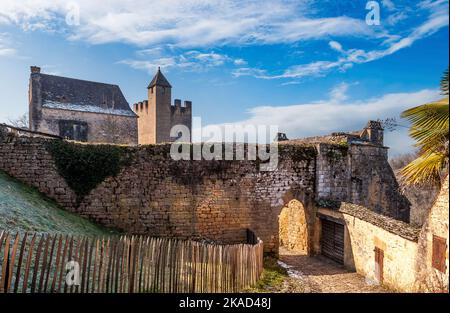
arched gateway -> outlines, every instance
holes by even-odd
[[[309,239],[307,217],[303,203],[298,200],[294,199],[288,202],[281,210],[279,217],[279,243],[280,249],[303,254],[308,254],[309,250]]]

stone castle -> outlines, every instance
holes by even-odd
[[[59,136],[66,139],[84,142],[109,143],[134,145],[139,144],[151,144],[167,142],[171,142],[179,138],[180,134],[177,132],[171,137],[170,131],[174,125],[184,125],[190,134],[192,123],[192,101],[185,101],[183,106],[177,98],[171,106],[171,85],[159,69],[148,87],[148,100],[134,104],[134,112],[123,95],[119,86],[51,75],[41,73],[41,68],[32,65],[29,86],[29,124],[31,130]],[[190,141],[190,135],[183,139]]]
[[[82,151],[88,147],[95,149],[103,145],[88,145],[65,141],[38,133],[0,126],[0,170],[37,189],[60,204],[64,208],[105,226],[114,228],[130,234],[144,234],[159,237],[194,238],[211,240],[224,243],[245,243],[248,228],[263,240],[265,252],[278,253],[280,246],[308,255],[321,254],[365,276],[369,279],[397,290],[409,291],[426,290],[434,285],[448,287],[448,182],[423,228],[409,224],[409,203],[399,191],[397,182],[387,160],[387,148],[380,144],[381,131],[377,123],[369,123],[367,127],[358,133],[338,133],[327,136],[279,142],[279,163],[277,171],[261,172],[257,161],[207,160],[173,160],[170,156],[170,144],[138,146],[118,146],[129,160],[114,177],[106,177],[87,194],[80,198],[68,179],[64,177],[56,162],[58,156],[51,147],[55,145]],[[74,177],[77,181],[81,179],[89,181],[89,177]]]
[[[148,86],[148,99],[134,104],[134,110],[139,117],[138,122],[138,140],[139,144],[153,144],[158,143],[171,142],[179,137],[178,131],[172,138],[170,134],[172,127],[176,125],[183,125],[187,127],[189,131],[188,139],[187,141],[191,142],[191,137],[190,133],[192,125],[192,101],[184,101],[183,106],[180,99],[174,99],[174,105],[171,105],[171,85],[162,73],[159,67],[158,71]]]
[[[155,144],[172,141],[169,128],[178,123],[190,129],[192,105],[187,101],[183,107],[179,99],[171,106],[171,86],[159,69],[148,87],[148,100],[135,104],[133,113],[117,86],[80,81],[41,74],[33,68],[30,90],[30,107],[32,131],[0,125],[0,170],[39,190],[68,210],[105,226],[131,234],[142,234],[159,237],[206,239],[222,243],[243,243],[250,230],[263,240],[265,252],[278,254],[280,246],[305,255],[320,254],[376,282],[397,290],[407,291],[432,290],[442,285],[448,289],[449,262],[448,257],[448,176],[439,198],[422,227],[410,224],[410,203],[402,193],[388,161],[388,148],[384,145],[382,124],[372,120],[360,131],[334,133],[324,136],[288,140],[285,136],[279,136],[279,167],[273,171],[260,171],[261,160],[174,160],[170,155],[171,143]],[[124,145],[113,145],[117,155],[124,155],[126,160],[115,174],[98,178],[94,170],[81,177],[67,177],[57,151],[62,147],[79,156],[86,150],[104,151],[103,146],[91,142],[107,140],[96,136],[108,136],[97,128],[108,117],[116,117],[132,139],[123,139]],[[86,193],[80,195],[70,179],[77,181],[100,181]],[[89,145],[65,140],[71,134],[82,137]],[[113,162],[108,156],[103,156],[102,163]],[[97,103],[104,100],[105,107]]]

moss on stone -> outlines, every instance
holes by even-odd
[[[102,145],[80,144],[59,140],[52,140],[47,143],[47,149],[51,154],[54,160],[59,174],[64,178],[68,185],[76,194],[79,202],[94,189],[94,188],[108,177],[114,177],[118,175],[123,166],[129,165],[131,158],[125,147],[114,145]]]
[[[317,151],[315,147],[308,145],[286,144],[279,144],[278,148],[281,158],[290,159],[295,162],[308,161],[315,159],[317,155]]]
[[[349,147],[347,143],[339,143],[341,144],[337,144],[330,146],[329,150],[325,153],[328,159],[331,163],[335,163],[347,157],[348,153]]]

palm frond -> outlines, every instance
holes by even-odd
[[[419,157],[413,161],[403,168],[400,172],[406,184],[410,185],[421,184],[435,184],[439,185],[440,181],[441,173],[443,170],[448,168],[448,157],[441,153],[435,153],[433,152]]]
[[[421,105],[407,110],[402,113],[401,117],[406,119],[413,124],[416,129],[429,129],[438,128],[443,129],[449,127],[449,98],[443,98],[441,100],[427,104]]]
[[[403,181],[406,185],[429,183],[439,185],[442,172],[448,171],[449,155],[449,125],[448,68],[441,79],[441,88],[442,92],[446,97],[437,101],[412,108],[403,112],[401,116],[406,119],[411,123],[409,134],[412,138],[416,140],[416,145],[419,149],[419,157],[401,169],[400,173],[403,177]]]

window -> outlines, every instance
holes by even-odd
[[[444,273],[446,270],[446,263],[445,265],[446,257],[446,251],[447,247],[446,243],[446,239],[444,238],[433,235],[432,256],[432,267]]]
[[[59,123],[59,135],[64,138],[70,140],[82,141],[83,142],[87,141],[88,126],[86,122],[76,121],[64,120],[60,120]]]

